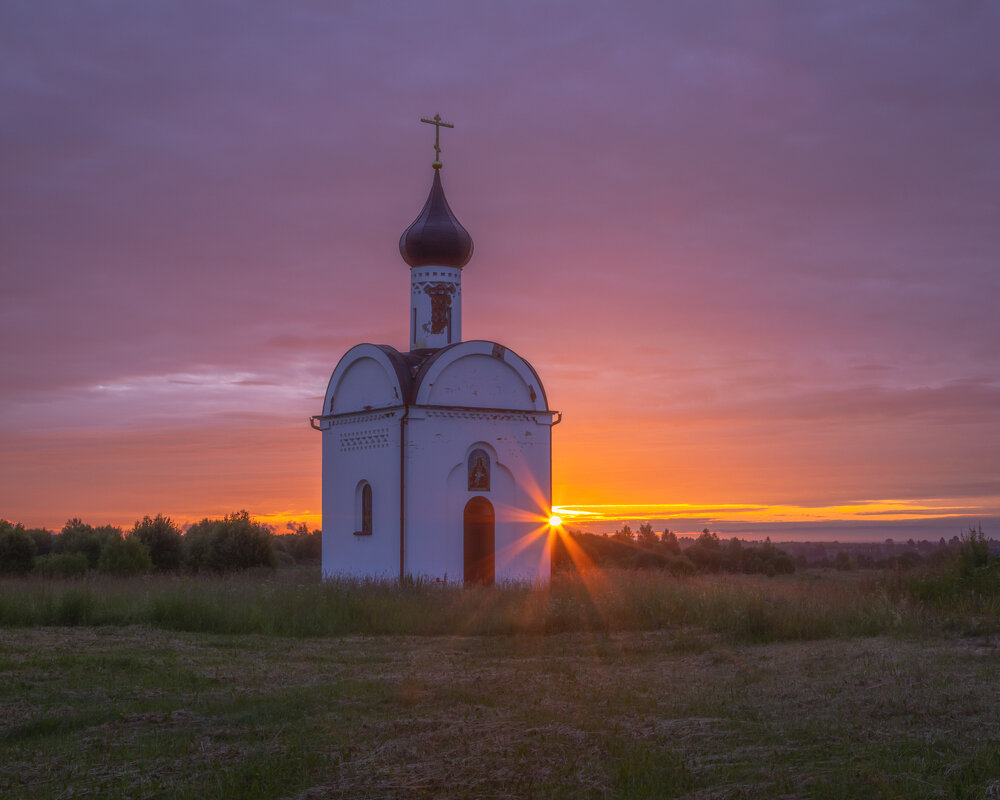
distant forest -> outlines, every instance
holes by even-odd
[[[0,573],[71,577],[93,570],[118,576],[153,572],[222,572],[303,564],[319,565],[321,558],[321,532],[301,524],[286,534],[277,534],[242,510],[218,519],[203,519],[184,531],[167,516],[145,517],[126,530],[110,525],[95,527],[76,518],[68,520],[59,532],[23,526],[0,519]],[[646,522],[634,532],[627,524],[612,534],[599,535],[569,530],[555,541],[552,554],[553,572],[572,572],[594,567],[663,570],[675,575],[706,573],[789,574],[801,569],[888,570],[906,571],[921,567],[936,568],[954,559],[971,539],[988,555],[1000,555],[1000,543],[976,528],[947,539],[898,542],[888,539],[881,543],[787,542],[777,546],[768,539],[762,542],[722,537],[706,528],[697,536],[679,536],[668,528],[659,534]]]
[[[219,519],[203,519],[184,532],[169,518],[162,515],[144,517],[127,530],[109,525],[94,527],[75,518],[68,521],[58,533],[42,528],[25,529],[22,525],[0,520],[0,573],[32,573],[55,577],[72,577],[92,570],[117,575],[129,575],[150,572],[206,571],[223,572],[259,567],[270,568],[294,564],[319,564],[321,557],[321,534],[319,530],[310,531],[304,523],[288,534],[276,535],[267,526],[252,519],[247,511],[239,511]]]
[[[676,575],[720,572],[774,575],[791,573],[799,569],[878,570],[910,570],[923,565],[935,567],[954,558],[969,536],[981,541],[989,553],[1000,554],[1000,541],[985,537],[981,528],[971,528],[968,533],[935,542],[926,540],[899,542],[889,539],[879,543],[785,542],[779,547],[768,538],[761,542],[743,540],[736,537],[725,539],[705,528],[699,536],[680,536],[668,529],[658,534],[649,523],[643,523],[635,532],[627,525],[611,534],[596,534],[567,530],[568,542],[558,538],[553,550],[553,570],[572,571],[591,566],[603,568],[664,569]]]

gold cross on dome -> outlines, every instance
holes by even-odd
[[[441,127],[454,128],[454,125],[442,121],[441,116],[437,114],[431,119],[421,118],[420,122],[435,125],[435,160],[432,165],[434,169],[439,169],[443,166],[440,160],[440,152],[439,135]]]

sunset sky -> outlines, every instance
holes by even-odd
[[[409,278],[396,244],[427,198],[434,131],[418,119],[438,113],[456,129],[442,131],[444,189],[477,249],[463,276],[463,337],[500,340],[533,363],[564,420],[554,431],[554,501],[571,525],[599,531],[648,518],[675,530],[799,538],[948,538],[975,524],[1000,534],[1000,3],[834,2],[129,2],[5,0],[0,12],[0,517],[58,529],[68,517],[126,525],[160,511],[184,523],[242,508],[280,527],[290,520],[320,521],[320,435],[308,427],[340,355],[360,341],[407,347]]]

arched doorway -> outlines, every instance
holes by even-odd
[[[486,585],[493,585],[495,578],[495,517],[493,505],[485,497],[477,496],[470,499],[465,507],[463,519],[464,527],[464,582],[469,583],[480,583]]]

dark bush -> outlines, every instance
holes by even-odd
[[[16,525],[5,520],[0,520],[0,573],[17,574],[26,574],[34,568],[36,548],[34,541],[20,524]]]
[[[86,557],[90,568],[96,568],[103,546],[108,540],[122,535],[121,529],[109,525],[96,528],[84,523],[76,517],[67,521],[59,535],[55,539],[53,543],[53,552],[57,554],[64,554],[81,553]]]
[[[147,515],[140,521],[136,521],[129,534],[135,536],[146,546],[154,568],[163,571],[173,571],[179,569],[181,564],[182,544],[182,537],[180,529],[169,518],[159,514],[154,519]]]
[[[310,531],[305,523],[301,523],[294,528],[294,532],[272,537],[273,544],[279,560],[279,564],[284,565],[288,563],[319,564],[321,560],[322,550],[322,539],[320,530]]]
[[[275,568],[277,560],[271,533],[262,525],[252,520],[247,512],[243,510],[226,516],[221,520],[204,519],[190,528],[183,538],[184,565],[193,570],[208,569],[219,572],[260,567]]]
[[[767,574],[793,574],[796,568],[795,563],[791,556],[787,553],[775,547],[775,551],[772,555],[769,562],[770,566],[769,570]]]
[[[761,545],[743,548],[742,571],[749,574],[764,574],[770,576],[781,574],[792,574],[795,570],[795,562],[789,554],[775,546],[768,537]]]
[[[696,540],[684,553],[695,565],[699,570],[707,572],[719,572],[723,567],[725,559],[721,544],[716,533],[711,532],[706,528]]]
[[[208,560],[212,542],[214,526],[219,521],[206,518],[194,524],[182,535],[181,563],[187,570],[196,571],[208,568]]]
[[[135,534],[124,537],[110,538],[103,547],[97,566],[100,571],[117,576],[126,576],[144,573],[152,570],[153,564],[148,550],[143,542]]]
[[[291,538],[289,552],[297,563],[303,563],[320,564],[322,555],[322,538],[320,529],[309,532],[301,530],[292,536],[287,538]]]
[[[227,516],[215,527],[209,559],[209,566],[218,571],[247,569],[254,567],[276,567],[276,559],[271,534],[267,529],[251,520],[246,510]]]
[[[960,536],[958,550],[958,557],[959,573],[961,577],[969,577],[984,569],[989,569],[994,560],[990,554],[988,541],[980,527],[974,528],[970,527],[969,531]]]
[[[47,577],[58,577],[65,578],[83,576],[90,566],[87,557],[81,553],[54,553],[38,557],[35,562],[34,573]]]
[[[684,555],[677,556],[671,556],[667,564],[667,568],[672,575],[677,576],[694,575],[698,571],[693,562]]]
[[[675,556],[680,555],[681,551],[680,545],[675,533],[666,528],[660,538],[662,547],[671,555]]]
[[[661,569],[666,567],[670,560],[670,556],[665,553],[659,553],[647,550],[640,550],[630,555],[628,562],[629,568],[642,569]]]
[[[908,582],[907,586],[912,596],[924,603],[942,608],[954,608],[962,601],[987,606],[1000,596],[1000,559],[990,555],[989,543],[980,527],[976,527],[961,535],[956,545],[950,551],[947,560],[933,561]]]
[[[25,530],[35,543],[36,551],[36,556],[41,556],[52,552],[54,537],[53,532],[43,528],[30,528]]]

